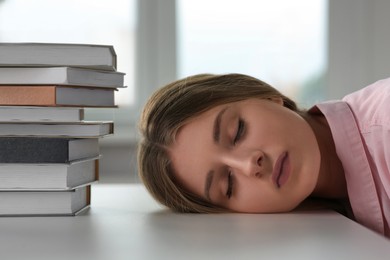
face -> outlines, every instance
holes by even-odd
[[[259,213],[285,212],[291,210],[311,194],[315,187],[317,181],[320,165],[320,154],[317,142],[311,127],[300,115],[284,107],[281,99],[266,100],[258,99],[250,99],[217,106],[190,120],[180,128],[176,136],[176,140],[169,150],[175,177],[184,188],[216,205],[238,212]]]

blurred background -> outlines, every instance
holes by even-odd
[[[83,43],[113,45],[118,57],[118,70],[126,73],[125,83],[128,87],[117,92],[116,99],[119,109],[87,109],[87,120],[115,120],[115,135],[103,138],[101,144],[100,178],[103,183],[137,182],[136,151],[138,137],[137,128],[138,117],[144,103],[153,90],[173,80],[197,73],[227,73],[236,72],[252,75],[267,82],[298,102],[299,106],[308,108],[317,102],[330,99],[338,99],[379,79],[388,77],[390,70],[390,0],[272,0],[109,0],[36,0],[32,1],[14,0],[0,0],[0,42],[28,42]]]

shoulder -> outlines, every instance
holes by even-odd
[[[380,125],[390,127],[390,119],[389,115],[390,107],[390,78],[380,80],[362,89],[348,95],[343,98],[343,101],[347,103],[353,113],[355,118],[358,122],[363,132],[365,128],[370,127],[374,125]]]
[[[390,97],[390,78],[380,80],[368,86],[350,94],[344,97],[343,101],[347,102],[351,107],[355,107],[357,108],[361,107],[374,108],[380,105],[390,105],[388,101],[389,101]]]

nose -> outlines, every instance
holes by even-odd
[[[226,164],[232,169],[235,174],[241,174],[245,175],[249,177],[262,177],[263,173],[264,165],[263,166],[264,160],[264,156],[263,152],[259,150],[254,150],[256,151],[252,151],[233,153],[228,156],[226,160]]]

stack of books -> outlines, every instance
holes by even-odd
[[[115,107],[114,93],[119,88],[124,88],[124,73],[116,71],[116,55],[112,46],[75,44],[17,43],[0,43],[0,216],[23,215],[75,215],[90,206],[91,184],[98,180],[99,138],[113,133],[113,121],[84,121],[84,107]]]

